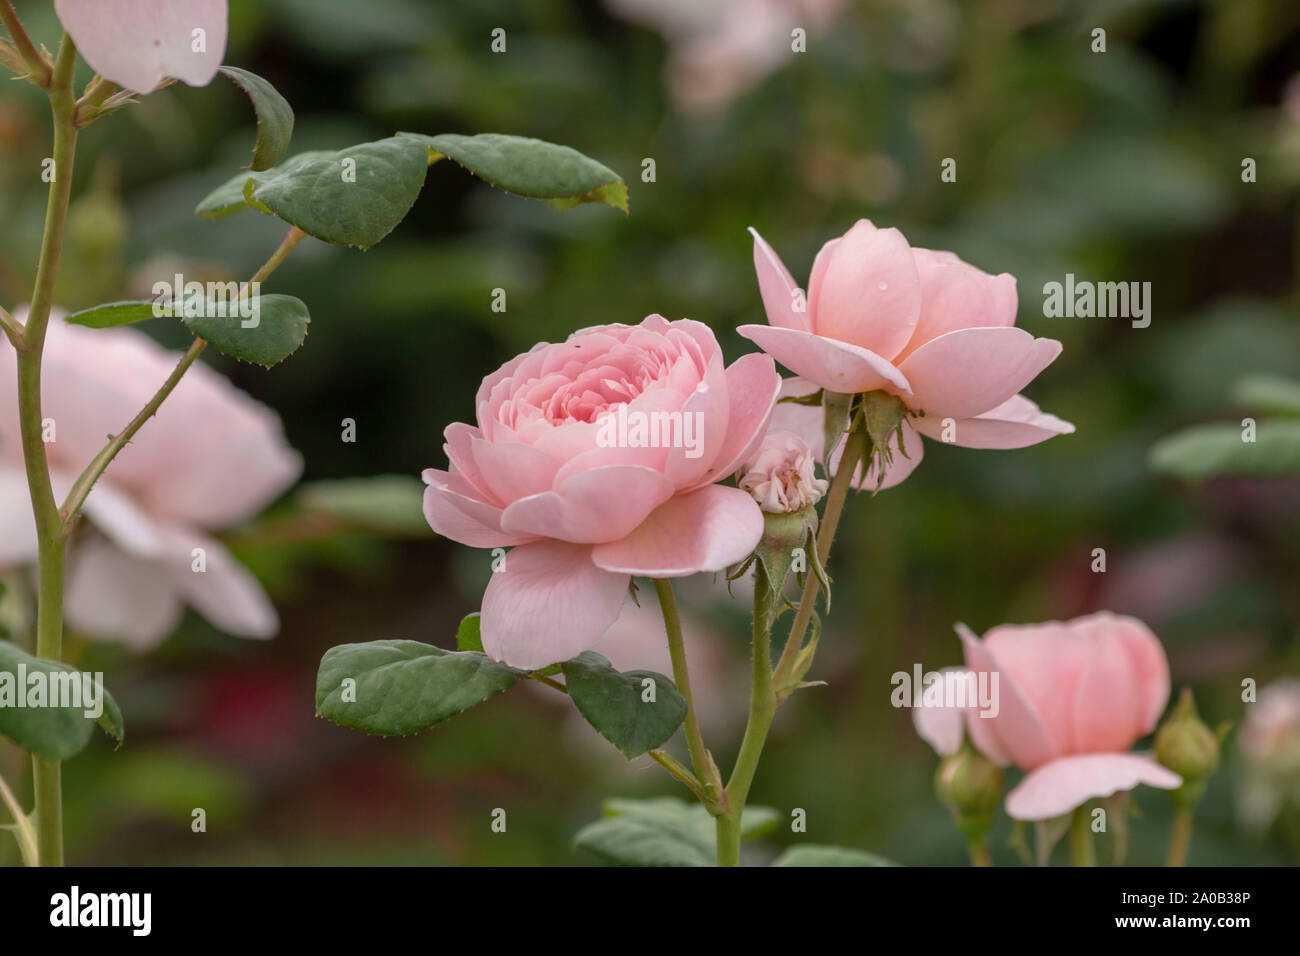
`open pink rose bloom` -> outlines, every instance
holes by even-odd
[[[581,330],[562,343],[542,343],[485,377],[477,393],[477,425],[453,424],[445,430],[448,470],[426,469],[425,515],[435,531],[465,545],[490,548],[515,546],[492,576],[482,602],[481,634],[487,654],[515,666],[536,669],[589,650],[617,616],[634,574],[660,578],[720,570],[748,556],[762,535],[763,521],[758,505],[746,491],[714,484],[732,475],[763,439],[781,383],[769,356],[750,353],[727,367],[712,331],[700,322],[651,316],[636,326],[617,324]]]
[[[806,298],[772,248],[754,231],[754,260],[769,325],[744,325],[737,330],[800,377],[788,383],[786,395],[804,395],[819,388],[842,394],[880,390],[900,397],[910,412],[901,427],[902,451],[895,438],[893,461],[881,487],[898,484],[922,457],[920,435],[971,448],[1006,449],[1028,446],[1074,430],[1072,424],[1040,411],[1037,405],[1018,393],[1061,353],[1061,344],[1014,327],[1018,300],[1013,276],[986,274],[951,253],[911,247],[898,229],[880,229],[861,219],[844,236],[827,242],[815,258]],[[821,426],[819,409],[785,405],[780,427],[796,429],[811,443]],[[864,482],[876,488],[876,475]]]
[[[192,86],[203,86],[212,81],[224,57],[227,35],[227,0],[55,0],[56,13],[85,60],[103,77],[135,93],[147,94],[168,78],[176,78]]]
[[[998,626],[980,640],[963,625],[958,625],[968,672],[994,687],[988,675],[997,675],[996,706],[989,708],[990,716],[981,716],[980,707],[918,707],[913,714],[919,733],[942,754],[954,753],[961,744],[963,724],[974,748],[999,765],[1014,765],[1028,774],[1006,798],[1007,813],[1016,819],[1039,820],[1063,815],[1088,800],[1128,790],[1140,784],[1171,790],[1182,783],[1181,778],[1146,755],[1128,752],[1137,741],[1153,731],[1169,699],[1170,679],[1166,656],[1156,636],[1138,619],[1101,612],[1066,622]]]
[[[85,500],[85,523],[74,533],[68,559],[66,611],[69,624],[91,636],[120,639],[140,650],[157,644],[175,627],[186,603],[223,631],[244,637],[271,637],[278,629],[277,615],[257,580],[207,531],[228,527],[259,512],[296,480],[302,469],[301,457],[286,443],[278,416],[202,364],[194,364],[158,412],[113,461]],[[47,328],[42,380],[43,412],[51,429],[46,446],[56,498],[62,500],[82,470],[104,446],[108,436],[121,431],[174,369],[178,356],[131,328],[93,330],[67,324],[55,315]],[[35,564],[38,541],[20,452],[15,355],[7,343],[0,347],[0,546],[0,568]]]

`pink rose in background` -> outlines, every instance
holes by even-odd
[[[192,367],[157,413],[115,458],[88,497],[83,512],[87,520],[74,534],[68,561],[66,612],[69,624],[91,636],[117,638],[140,650],[157,644],[178,624],[183,604],[189,604],[220,629],[239,636],[266,638],[278,630],[277,615],[258,582],[208,531],[228,527],[257,513],[290,486],[301,473],[302,459],[285,441],[278,416],[201,363]],[[48,326],[42,374],[43,413],[55,430],[46,450],[56,495],[62,500],[83,468],[142,408],[174,368],[179,357],[132,328],[93,330],[67,324],[56,314]],[[0,567],[34,563],[38,546],[20,450],[15,355],[6,343],[0,350]],[[194,549],[202,549],[206,571],[196,571]]]
[[[491,657],[521,668],[539,668],[590,650],[620,612],[632,575],[662,578],[719,570],[748,556],[762,535],[763,519],[757,504],[743,490],[713,484],[732,475],[765,434],[780,383],[771,358],[755,352],[726,367],[713,332],[701,323],[652,315],[636,326],[615,324],[578,331],[562,343],[541,343],[486,377],[476,395],[477,425],[453,424],[444,431],[449,470],[426,469],[425,515],[435,531],[464,545],[491,548],[514,546],[502,569],[493,574],[482,601],[481,629],[484,648]],[[678,441],[646,443],[636,428],[676,420]]]
[[[214,78],[224,56],[227,37],[227,0],[54,0],[58,17],[88,64],[102,76],[135,93],[147,94],[170,76],[193,86],[205,86]]]
[[[1016,819],[1039,820],[1064,815],[1088,800],[1145,784],[1169,790],[1180,786],[1181,778],[1148,756],[1128,752],[1135,742],[1153,731],[1169,699],[1170,682],[1167,658],[1156,636],[1138,619],[1101,612],[1065,622],[999,626],[989,631],[981,641],[963,625],[957,625],[970,674],[998,674],[996,716],[981,717],[977,708],[921,708],[913,713],[920,734],[942,754],[953,753],[960,744],[962,721],[974,747],[998,765],[1013,764],[1028,774],[1006,798],[1007,813]]]
[[[1038,406],[1018,393],[1061,353],[1060,342],[1035,337],[1014,326],[1018,301],[1012,275],[990,276],[950,253],[910,247],[898,229],[879,229],[866,219],[858,221],[843,237],[826,242],[814,261],[806,299],[774,251],[753,229],[755,267],[769,325],[745,325],[737,329],[783,365],[816,387],[843,394],[880,390],[899,396],[912,414],[901,425],[906,449],[920,448],[916,432],[966,447],[1008,449],[1031,445],[1074,430],[1071,424],[1039,411]]]

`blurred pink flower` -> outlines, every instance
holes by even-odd
[[[750,353],[727,367],[713,333],[701,323],[652,315],[636,326],[615,324],[578,331],[561,344],[541,343],[485,378],[476,396],[477,426],[455,423],[444,430],[449,470],[426,469],[425,515],[435,531],[464,545],[492,548],[516,546],[488,585],[482,603],[481,634],[487,654],[518,667],[535,668],[566,660],[591,647],[619,614],[632,575],[678,577],[721,569],[748,556],[762,535],[763,518],[753,499],[740,489],[713,484],[732,475],[764,435],[781,382],[770,357]],[[676,422],[676,432],[666,435],[656,426],[637,437],[636,424]]]
[[[815,476],[814,457],[804,439],[792,431],[770,429],[751,459],[742,465],[738,485],[753,496],[764,512],[779,514],[796,512],[813,505],[825,494],[829,483]]]
[[[880,390],[899,396],[912,414],[901,425],[906,449],[919,444],[914,432],[966,447],[1003,449],[1023,447],[1075,430],[1072,425],[1044,412],[1018,392],[1059,355],[1062,346],[1055,340],[1037,338],[1014,326],[1017,308],[1015,281],[1009,274],[990,276],[948,252],[912,248],[897,229],[879,229],[866,219],[858,221],[843,237],[826,242],[815,259],[806,298],[771,247],[753,230],[755,267],[769,325],[745,325],[737,329],[783,365],[817,387],[842,394]]]
[[[220,629],[244,637],[271,637],[279,627],[276,614],[258,582],[207,530],[225,528],[257,513],[299,477],[302,459],[285,441],[278,416],[201,363],[191,368],[157,413],[116,457],[85,502],[84,515],[100,534],[78,530],[69,556],[66,609],[69,624],[95,637],[119,638],[139,650],[157,644],[177,625],[183,604],[189,604]],[[56,314],[48,326],[42,374],[43,415],[53,424],[54,438],[46,447],[55,493],[61,500],[85,466],[144,405],[173,370],[179,357],[132,328],[93,330],[67,324]],[[38,548],[20,450],[15,359],[6,342],[0,362],[0,567],[33,563]],[[194,571],[195,549],[202,549],[205,571]]]
[[[810,37],[827,28],[847,4],[847,0],[606,0],[606,7],[625,19],[644,24],[661,32],[670,45],[670,57],[666,72],[669,89],[679,104],[687,110],[702,111],[724,106],[759,82],[793,55],[793,29],[802,27]]]
[[[173,77],[193,86],[205,86],[214,78],[224,56],[227,37],[227,0],[54,0],[58,17],[88,64],[102,76],[135,93],[147,94],[166,78]]]
[[[981,716],[978,707],[922,707],[913,712],[919,733],[942,754],[953,753],[960,744],[962,721],[974,747],[999,765],[1014,765],[1028,773],[1006,799],[1007,813],[1016,819],[1039,820],[1063,815],[1088,800],[1131,789],[1140,783],[1168,790],[1180,786],[1181,778],[1146,755],[1127,752],[1137,740],[1153,731],[1167,703],[1171,686],[1165,652],[1154,634],[1138,619],[1101,612],[1065,622],[996,626],[980,641],[964,624],[956,626],[965,650],[967,670],[974,675],[997,675],[997,704],[994,716]]]

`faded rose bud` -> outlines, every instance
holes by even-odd
[[[1185,807],[1195,806],[1203,794],[1209,777],[1216,771],[1219,765],[1219,741],[1214,732],[1200,720],[1190,688],[1184,689],[1174,710],[1157,731],[1154,742],[1157,760],[1183,778],[1183,785],[1171,793],[1176,803]]]
[[[829,483],[816,477],[814,456],[805,441],[794,432],[775,430],[766,435],[753,458],[742,467],[739,486],[755,499],[763,511],[772,514],[787,514],[801,511],[815,504],[826,492]]]

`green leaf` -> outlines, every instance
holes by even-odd
[[[457,646],[459,651],[472,651],[483,652],[482,640],[480,630],[480,612],[474,612],[462,619],[457,631]]]
[[[606,817],[584,827],[575,837],[575,843],[611,861],[627,865],[664,866],[712,866],[716,859],[716,825],[712,816],[698,803],[687,803],[673,796],[641,800],[611,799],[602,804]],[[745,809],[742,821],[742,838],[751,838],[777,825],[779,814],[770,808],[751,806]]]
[[[295,297],[276,294],[260,294],[248,301],[256,303],[257,314],[247,319],[241,316],[234,303],[209,302],[199,316],[185,315],[182,320],[191,332],[207,341],[226,355],[270,368],[298,349],[305,339],[310,319],[306,305]],[[245,323],[257,323],[246,328]]]
[[[498,134],[461,135],[457,134],[426,135],[415,133],[398,133],[427,145],[430,164],[446,156],[475,175],[504,190],[523,196],[542,199],[557,209],[568,209],[585,202],[600,202],[628,212],[627,187],[623,180],[606,166],[568,147],[530,138]]]
[[[773,862],[771,866],[786,867],[890,867],[900,865],[871,853],[850,848],[826,845],[804,845],[787,849]]]
[[[272,177],[290,176],[318,161],[336,155],[331,150],[318,150],[304,152],[286,160],[269,170],[258,172],[241,172],[210,193],[196,206],[196,213],[203,218],[216,219],[224,217],[249,207],[249,203],[245,195],[245,187],[251,181],[255,186]],[[262,211],[270,214],[268,209]]]
[[[1248,376],[1237,382],[1233,390],[1233,399],[1236,404],[1264,412],[1292,416],[1300,416],[1300,382],[1277,375],[1265,374],[1256,374]]]
[[[65,760],[77,754],[88,744],[97,723],[120,743],[124,738],[124,726],[120,709],[107,690],[103,690],[103,714],[98,718],[86,716],[87,702],[80,697],[82,682],[79,675],[74,681],[59,676],[51,682],[52,675],[78,675],[82,673],[69,665],[35,657],[8,641],[0,641],[0,734],[28,751],[48,759]],[[33,703],[30,695],[34,689],[31,679],[35,674],[45,675],[39,681],[45,688],[43,706],[18,706],[20,698],[24,704]],[[73,701],[66,706],[49,706],[56,697]]]
[[[329,515],[350,528],[392,536],[432,536],[433,532],[424,516],[422,503],[425,486],[419,479],[406,475],[382,475],[370,477],[312,482],[303,486],[295,496],[300,507]]]
[[[561,665],[567,689],[579,711],[588,722],[630,759],[662,745],[670,738],[683,723],[687,712],[686,702],[667,676],[645,669],[620,673],[600,654],[588,651]],[[652,693],[654,700],[646,700]]]
[[[1154,444],[1149,453],[1149,463],[1154,470],[1186,479],[1195,480],[1217,475],[1262,478],[1280,477],[1300,473],[1300,421],[1260,422],[1256,427],[1255,442],[1243,441],[1243,426],[1226,423],[1196,426],[1171,435]]]
[[[367,249],[392,231],[411,209],[424,183],[427,166],[427,150],[411,138],[391,137],[374,142],[364,143],[334,152],[309,152],[294,157],[267,171],[242,174],[227,182],[201,201],[196,211],[202,216],[216,219],[249,205],[278,217],[323,241]]]
[[[407,640],[385,640],[338,646],[326,651],[317,675],[316,714],[342,725],[380,735],[404,735],[422,730],[498,694],[527,675],[523,672],[493,661],[479,652],[450,652],[434,646]]]
[[[103,304],[68,315],[64,320],[69,323],[99,329],[119,326],[157,317],[154,301],[119,301]]]
[[[227,65],[220,67],[220,72],[229,78],[247,94],[252,102],[257,119],[258,132],[250,168],[257,171],[269,169],[281,160],[287,150],[294,127],[294,113],[286,99],[267,81],[261,77],[245,70]]]

